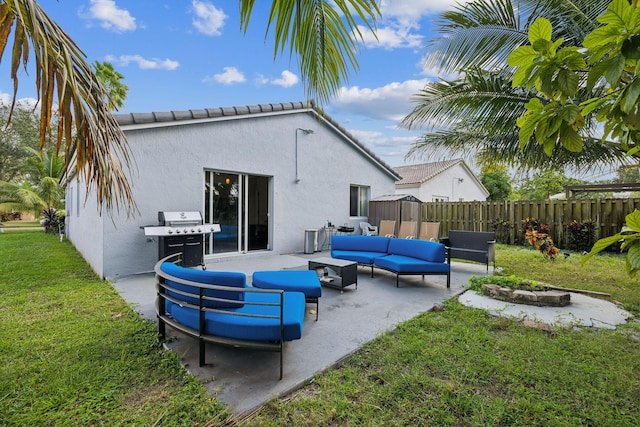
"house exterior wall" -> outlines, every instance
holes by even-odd
[[[78,176],[70,181],[67,185],[65,201],[66,210],[65,223],[65,231],[66,237],[70,240],[96,273],[100,275],[104,268],[103,261],[103,249],[104,245],[103,228],[103,218],[99,217],[99,212],[95,197],[86,197],[85,185],[78,182]]]
[[[423,202],[431,202],[436,199],[452,201],[484,201],[488,195],[475,176],[469,169],[460,164],[458,164],[446,170],[420,185],[408,185],[396,186],[395,194],[410,194],[417,198]],[[459,182],[460,177],[463,181]]]
[[[157,211],[204,211],[204,170],[215,170],[271,177],[270,227],[271,249],[277,253],[303,252],[305,229],[320,228],[329,220],[338,225],[348,223],[357,229],[360,221],[367,217],[349,217],[350,184],[369,186],[371,198],[394,191],[394,176],[365,156],[335,128],[303,110],[299,112],[279,115],[235,117],[217,121],[189,122],[168,126],[162,123],[149,127],[123,126],[124,131],[130,146],[135,165],[131,181],[139,215],[128,218],[125,213],[110,213],[100,217],[95,209],[81,209],[80,222],[73,217],[69,228],[73,241],[100,275],[110,279],[132,274],[151,271],[158,258],[158,241],[145,237],[141,226],[158,224]],[[85,235],[95,222],[100,223],[95,233],[103,236],[86,243]],[[298,133],[298,180],[296,184],[296,132],[297,128],[314,130],[313,134]]]

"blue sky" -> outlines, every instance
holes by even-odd
[[[240,30],[237,0],[40,0],[40,4],[86,53],[88,61],[110,61],[125,77],[124,83],[130,88],[122,113],[181,110],[299,101],[305,99],[296,61],[286,54],[274,60],[273,45],[265,38],[266,22],[271,1],[257,0],[249,31],[245,34]],[[369,36],[358,58],[360,66],[326,110],[337,121],[391,166],[405,165],[404,157],[418,133],[399,128],[396,123],[413,108],[409,100],[435,73],[422,67],[425,42],[433,36],[433,22],[441,12],[451,8],[456,0],[382,0],[381,7],[383,16],[378,25],[378,41]],[[6,65],[11,52],[5,52],[0,81],[0,96],[7,99],[13,88]],[[35,83],[21,71],[19,99],[35,96]],[[419,163],[420,159],[408,163]]]

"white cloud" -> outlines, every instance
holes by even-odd
[[[223,84],[230,85],[238,83],[242,83],[246,81],[244,74],[234,67],[224,67],[224,72],[216,74],[212,76],[205,77],[203,80],[205,82],[214,82]]]
[[[387,49],[404,48],[414,48],[422,46],[423,36],[418,34],[412,34],[411,31],[417,25],[403,25],[399,24],[392,24],[386,27],[379,27],[376,32],[377,38],[363,26],[359,26],[365,45],[369,48],[383,48]]]
[[[259,74],[254,81],[258,86],[270,84],[287,88],[296,85],[299,81],[299,77],[295,74],[287,70],[283,70],[281,73],[281,77],[277,79],[270,78],[266,76]]]
[[[136,19],[132,17],[128,10],[119,8],[116,4],[114,0],[90,0],[91,5],[89,8],[88,18],[100,21],[100,26],[108,30],[120,33],[127,31],[132,31],[137,28]]]
[[[213,36],[218,36],[222,34],[222,29],[224,26],[225,21],[228,16],[222,10],[217,8],[211,3],[203,1],[193,0],[192,5],[195,16],[192,22],[195,28],[200,32],[206,35]]]
[[[471,0],[432,0],[428,1],[422,0],[383,0],[380,5],[381,13],[381,18],[376,31],[377,39],[363,26],[359,26],[365,45],[369,48],[395,49],[400,48],[418,48],[423,46],[424,35],[419,34],[420,28],[419,21],[426,16],[434,15],[453,8],[453,6],[459,3],[463,4]]]
[[[431,0],[427,1],[423,0],[382,0],[380,6],[383,19],[391,17],[397,18],[398,17],[411,18],[417,20],[426,15],[451,10],[455,5],[468,3],[473,0]]]
[[[37,99],[28,97],[26,98],[20,98],[16,99],[16,107],[20,108],[29,109],[33,109],[37,105],[39,110],[39,104],[37,104]],[[11,105],[13,96],[14,95],[0,91],[0,105],[9,106]],[[0,126],[5,124],[4,123],[0,123]]]
[[[137,63],[140,69],[155,69],[174,70],[179,67],[179,62],[173,60],[153,58],[149,59],[145,58],[140,55],[122,55],[118,57],[111,55],[107,55],[105,59],[107,61],[115,63],[116,65],[127,66],[131,63]]]
[[[359,141],[389,164],[393,166],[397,166],[405,164],[405,156],[416,139],[416,135],[397,136],[389,135],[379,131],[375,131],[356,129],[348,129],[349,132]]]
[[[423,88],[429,80],[425,79],[419,80],[409,80],[402,82],[393,82],[381,87],[375,88],[344,87],[340,89],[336,98],[331,104],[331,107],[340,112],[353,114],[357,114],[377,119],[399,121],[411,111],[412,107],[410,98]]]

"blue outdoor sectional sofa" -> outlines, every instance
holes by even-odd
[[[171,262],[179,256],[173,255],[160,260],[155,267],[158,300],[156,308],[160,338],[164,339],[167,325],[199,340],[199,351],[200,367],[205,364],[205,342],[235,347],[280,352],[280,380],[283,374],[283,350],[284,342],[300,339],[302,335],[306,305],[305,294],[301,292],[272,289],[260,289],[247,285],[245,274],[240,272],[207,271],[182,267]]]
[[[396,287],[400,286],[398,280],[400,275],[447,275],[447,288],[450,288],[450,264],[446,263],[446,250],[444,244],[422,240],[408,239],[379,236],[370,236],[356,235],[354,236],[334,236],[331,241],[331,256],[335,258],[353,261],[363,265],[370,265],[372,277],[374,266],[396,273]]]

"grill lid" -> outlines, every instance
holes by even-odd
[[[181,211],[171,212],[159,211],[158,214],[158,220],[161,225],[197,225],[202,224],[202,217],[199,211]]]

